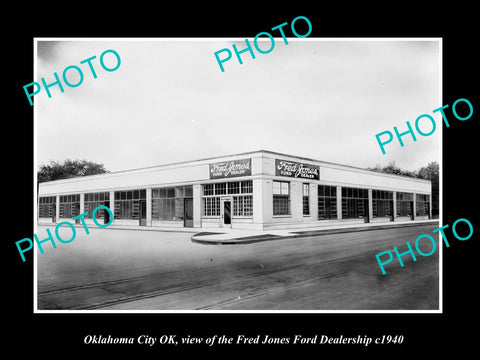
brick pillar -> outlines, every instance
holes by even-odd
[[[413,220],[416,220],[417,216],[416,215],[416,193],[414,193],[413,196],[413,215],[412,213]]]
[[[193,227],[196,228],[201,228],[202,226],[202,208],[201,185],[197,184],[199,185],[193,185]]]
[[[55,213],[55,222],[59,222],[59,218],[60,208],[60,197],[58,194],[56,197],[56,201],[55,206],[56,204]]]
[[[337,186],[336,191],[336,195],[337,213],[337,219],[340,220],[342,219],[342,195],[341,197],[342,192],[342,188],[341,186]]]
[[[114,202],[115,198],[114,197],[115,193],[114,191],[110,191],[109,194],[109,207],[111,211],[112,215],[112,221],[111,225],[114,225],[115,221],[114,216]]]
[[[80,195],[80,207],[79,214],[83,214],[85,211],[85,203],[84,198],[85,200],[85,195],[86,194],[82,193]]]
[[[147,188],[146,191],[146,226],[152,226],[152,190],[151,188]]]
[[[395,191],[393,191],[393,207],[392,212],[393,216],[393,220],[394,222],[397,216],[397,195],[396,197],[397,192]]]
[[[373,214],[373,193],[372,189],[369,189],[368,192],[368,218],[367,222],[372,222]]]

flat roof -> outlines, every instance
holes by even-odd
[[[294,158],[300,160],[347,168],[349,168],[382,176],[393,177],[400,177],[420,182],[432,182],[429,180],[403,175],[399,175],[379,172],[358,167],[336,163],[300,156],[292,155],[268,150],[260,149],[262,150],[251,151],[233,154],[223,155],[192,160],[163,164],[131,169],[121,170],[99,174],[89,175],[49,181],[47,183],[60,182],[65,182],[72,181],[76,179],[83,179],[91,177],[102,176],[112,174],[116,174],[128,172],[158,168],[170,166],[201,162],[222,159],[230,157],[243,156],[262,153],[278,156]]]

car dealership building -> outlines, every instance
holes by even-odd
[[[189,227],[200,228],[240,228],[261,230],[297,227],[315,227],[343,223],[412,221],[431,218],[431,182],[427,180],[374,172],[359,168],[331,163],[269,151],[262,150],[252,152],[138,169],[40,183],[38,189],[38,223],[57,223],[87,212],[86,223],[92,222],[91,215],[94,209],[101,204],[110,208],[114,218],[112,225],[143,226],[163,228]],[[102,210],[96,212],[96,220],[107,223],[111,220],[108,211]]]

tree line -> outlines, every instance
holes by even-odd
[[[378,164],[372,168],[366,168],[369,170],[384,173],[407,176],[415,178],[426,179],[432,181],[432,213],[433,217],[438,217],[439,213],[439,164],[436,162],[431,162],[427,165],[422,167],[416,171],[403,170],[396,165],[394,161],[392,161],[383,167]]]

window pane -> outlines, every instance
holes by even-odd
[[[193,187],[191,186],[185,186],[184,189],[184,196],[187,197],[192,197],[193,195]]]
[[[241,192],[244,193],[252,193],[253,191],[253,182],[250,180],[246,181],[242,181],[241,184]]]
[[[174,219],[179,220],[183,220],[184,214],[184,199],[182,198],[176,198],[171,200],[172,202],[173,207]]]
[[[304,196],[308,196],[309,192],[309,185],[307,184],[303,184],[303,194]]]
[[[213,184],[206,184],[204,185],[203,186],[203,195],[207,196],[212,195],[213,195]]]
[[[215,194],[218,195],[226,194],[226,183],[219,183],[215,184]]]
[[[175,193],[174,197],[177,198],[183,198],[184,196],[184,192],[183,187],[175,187]]]
[[[231,182],[229,183],[228,184],[228,194],[236,194],[240,193],[240,183],[238,182]]]
[[[274,181],[273,184],[273,194],[281,194],[280,186],[280,182],[276,181]]]
[[[326,187],[322,185],[318,185],[318,194],[319,196],[323,196],[324,194],[325,188]]]

